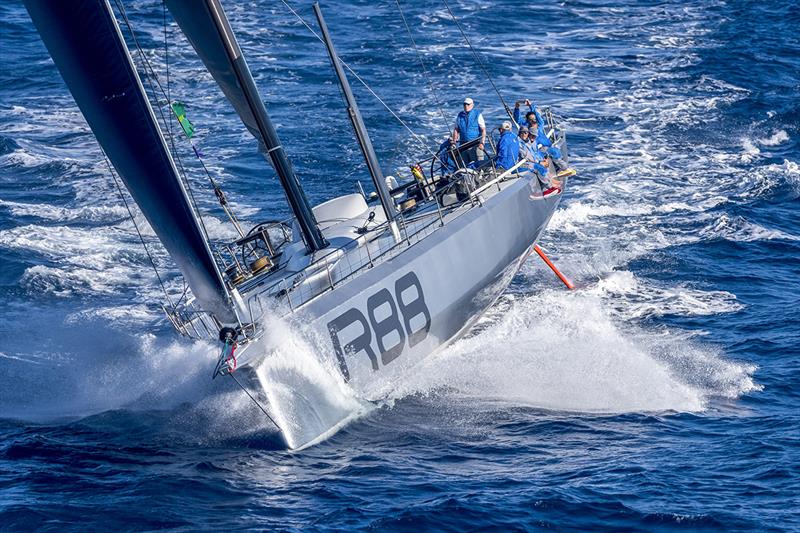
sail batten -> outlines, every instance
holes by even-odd
[[[231,309],[229,296],[179,177],[175,165],[111,8],[106,0],[72,0],[68,2],[54,2],[50,0],[25,0],[26,7],[45,45],[96,138],[156,234],[183,274],[202,308],[222,322],[234,322],[235,317]]]

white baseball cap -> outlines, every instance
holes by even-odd
[[[463,103],[466,104],[471,105],[474,103],[472,98],[468,97],[464,99]]]
[[[510,131],[512,128],[511,122],[507,121],[504,121],[502,124],[502,129]]]

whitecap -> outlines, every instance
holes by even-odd
[[[760,139],[759,142],[762,146],[776,146],[781,144],[789,140],[789,136],[785,130],[778,130],[769,137]]]
[[[768,240],[776,240],[799,241],[800,237],[777,229],[771,229],[756,223],[751,222],[741,216],[730,216],[724,213],[715,222],[701,230],[701,234],[704,238],[709,239],[719,238],[734,242],[750,242]]]

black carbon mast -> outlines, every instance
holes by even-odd
[[[375,152],[353,94],[331,39],[318,2],[314,2],[313,8],[320,27],[323,39],[348,107],[348,114],[370,174],[381,201],[388,222],[395,240],[400,241],[400,234],[395,220],[396,212],[395,205],[387,186]]]
[[[111,8],[106,0],[25,0],[26,7],[45,45],[97,140],[156,234],[183,274],[203,310],[215,316],[220,322],[231,324],[236,322],[229,295],[189,200]]]
[[[297,220],[305,242],[310,252],[320,250],[328,245],[318,226],[311,207],[288,158],[256,87],[251,73],[219,0],[165,0],[167,7],[203,62],[239,115],[246,127],[259,142],[261,151],[269,157],[288,199],[291,208]]]

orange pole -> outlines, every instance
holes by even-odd
[[[558,269],[549,259],[544,253],[538,245],[534,245],[534,250],[550,268],[556,275],[566,286],[568,289],[573,290],[575,287]]]

